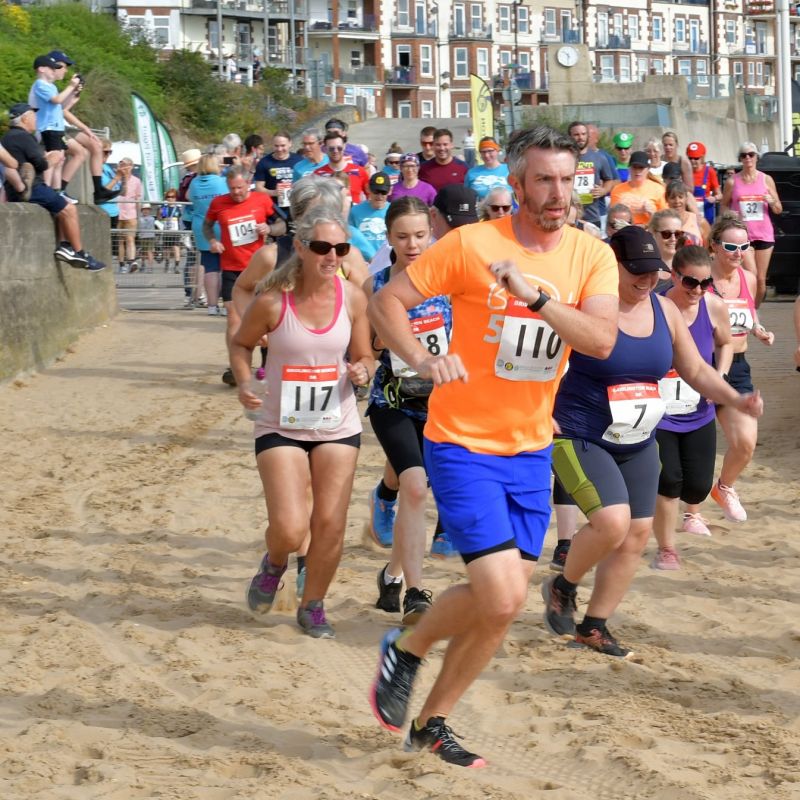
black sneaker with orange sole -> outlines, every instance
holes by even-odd
[[[486,766],[486,762],[482,757],[463,748],[456,740],[456,735],[447,724],[444,717],[431,717],[424,726],[417,728],[416,721],[412,721],[409,731],[404,743],[404,750],[409,751],[429,750],[447,763],[468,768],[481,768]]]
[[[576,630],[575,641],[575,646],[581,646],[602,654],[614,657],[626,659],[634,655],[633,651],[620,645],[614,636],[609,632],[607,628],[603,627],[603,629],[593,628],[587,633],[581,633],[580,627]]]

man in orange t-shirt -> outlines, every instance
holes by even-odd
[[[611,205],[624,204],[631,210],[634,224],[644,226],[648,224],[651,217],[656,211],[667,208],[664,184],[649,178],[649,158],[644,151],[637,151],[631,154],[629,179],[613,187],[611,191]]]
[[[449,763],[474,768],[486,763],[454,740],[444,718],[491,658],[525,601],[527,587],[549,523],[550,461],[554,396],[571,348],[599,358],[608,357],[616,338],[618,273],[613,253],[605,244],[566,225],[578,152],[572,139],[543,126],[513,137],[508,148],[509,181],[521,206],[517,215],[458,228],[445,236],[372,297],[369,316],[382,342],[422,376],[434,380],[424,441],[426,467],[443,525],[466,564],[469,582],[451,588],[438,599],[410,632],[391,631],[383,640],[378,673],[371,691],[372,708],[382,726],[398,731],[405,720],[411,688],[419,663],[436,641],[450,639],[441,673],[405,740],[411,748],[432,750]],[[411,332],[405,310],[435,295],[450,295],[453,309],[453,333],[447,356],[432,356]]]

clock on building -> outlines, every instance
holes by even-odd
[[[559,48],[556,54],[556,58],[559,64],[564,67],[571,67],[578,63],[579,57],[578,50],[574,47],[567,45]]]

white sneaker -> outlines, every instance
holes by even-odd
[[[207,311],[207,315],[211,316],[215,316],[218,315],[218,307],[214,306],[208,306]]]
[[[683,522],[681,530],[684,532],[700,536],[711,536],[711,532],[707,526],[707,521],[698,513],[685,512],[683,515]]]
[[[710,495],[715,502],[720,506],[726,519],[733,522],[743,522],[747,520],[747,514],[741,503],[738,495],[734,488],[722,485],[718,480],[712,488]]]

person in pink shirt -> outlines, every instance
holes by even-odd
[[[118,169],[122,176],[122,187],[116,201],[119,209],[118,224],[120,231],[118,235],[118,259],[121,272],[128,272],[135,266],[136,252],[136,231],[139,205],[143,198],[143,186],[141,180],[133,174],[133,161],[127,157],[120,160]]]

